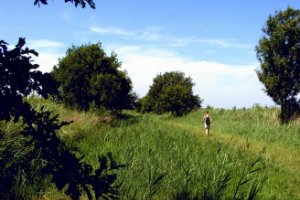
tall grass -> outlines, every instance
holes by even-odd
[[[281,135],[278,139],[283,140],[284,130],[298,130],[296,122],[289,126],[280,126],[277,122],[276,109],[263,109],[257,112],[258,108],[239,110],[227,110],[217,109],[211,110],[213,121],[211,138],[200,137],[202,126],[201,122],[203,111],[195,112],[181,118],[174,118],[166,115],[158,116],[149,114],[141,115],[134,113],[129,113],[126,119],[120,120],[112,126],[101,123],[101,116],[88,112],[87,113],[72,111],[51,102],[38,99],[29,100],[37,107],[44,105],[49,109],[60,115],[62,120],[74,120],[73,124],[62,128],[59,135],[71,146],[78,147],[85,160],[95,166],[98,164],[96,157],[111,152],[119,164],[126,165],[117,171],[120,199],[251,199],[254,195],[259,199],[295,199],[300,198],[297,186],[299,179],[291,178],[299,173],[292,172],[283,165],[272,162],[265,152],[252,152],[248,144],[236,147],[233,141],[221,142],[213,137],[218,134],[228,134],[233,136],[248,137],[255,141],[269,142],[273,136],[261,135],[262,133],[277,134]],[[284,146],[292,143],[292,148],[296,148],[298,140],[291,137],[298,136],[290,131],[290,141],[271,141],[276,145]],[[174,126],[168,122],[179,124],[181,126]],[[262,120],[257,120],[258,115]]]
[[[287,147],[295,149],[300,149],[300,120],[294,120],[287,124],[280,124],[278,117],[279,113],[279,109],[275,107],[268,108],[255,105],[254,107],[246,109],[231,109],[227,110],[223,109],[211,109],[210,113],[213,119],[211,131],[216,134],[227,134],[231,135],[240,136],[244,138],[248,138],[258,142],[262,142],[266,144],[273,144],[277,146],[283,147]],[[172,121],[175,121],[189,125],[202,128],[203,126],[201,121],[205,110],[201,110],[203,111],[194,112],[184,118],[172,119]]]
[[[120,122],[117,127],[106,127],[97,131],[84,134],[90,134],[76,144],[89,162],[95,162],[95,157],[108,151],[113,153],[117,160],[127,166],[118,172],[121,195],[121,199],[167,199],[176,198],[179,192],[186,192],[192,197],[219,199],[233,197],[236,190],[236,197],[243,197],[248,196],[254,183],[259,179],[264,179],[264,173],[259,171],[265,167],[263,161],[255,162],[255,157],[242,150],[235,150],[214,142],[197,140],[193,135],[189,134],[186,130],[176,129],[160,124],[160,120],[155,116],[149,115],[144,115]],[[247,177],[252,181],[244,186],[243,181],[239,181],[240,177],[247,179]],[[245,168],[247,168],[253,164],[252,168],[245,173]]]

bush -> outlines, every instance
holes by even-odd
[[[149,90],[147,94],[141,101],[141,112],[153,112],[157,114],[161,114],[167,112],[171,112],[175,116],[180,116],[187,113],[196,108],[201,108],[201,100],[198,95],[193,95],[192,87],[194,86],[190,77],[184,77],[184,73],[180,72],[168,72],[162,75],[161,74],[154,78],[153,83]]]

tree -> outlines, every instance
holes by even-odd
[[[124,71],[119,70],[121,64],[118,60],[116,54],[113,53],[108,57],[102,48],[100,43],[96,44],[83,45],[78,47],[74,46],[68,49],[65,57],[59,60],[58,66],[51,72],[58,83],[60,92],[59,97],[66,105],[84,110],[87,110],[92,107],[107,109],[111,111],[117,112],[123,109],[132,107],[134,96],[131,92],[132,88],[130,79]]]
[[[196,108],[201,107],[201,101],[199,97],[194,95],[192,89],[193,85],[191,78],[189,77],[186,78],[182,72],[167,72],[162,75],[160,74],[153,79],[153,83],[149,90],[147,94],[141,101],[142,106],[141,110],[144,112],[153,112],[159,114],[166,112],[171,112],[173,115],[178,116],[185,114]]]
[[[259,41],[259,43],[256,48],[257,57],[260,63],[260,69],[257,70],[258,79],[264,84],[266,93],[272,98],[275,103],[281,106],[281,111],[280,118],[282,122],[286,122],[294,116],[299,113],[299,99],[297,99],[300,89],[300,11],[288,7],[287,10],[278,12],[274,16],[270,16],[262,30],[264,35]]]
[[[81,5],[82,8],[86,8],[85,7],[87,3],[91,8],[95,9],[95,2],[94,4],[93,0],[65,0],[65,3],[69,2],[74,3],[75,3],[76,8],[79,5]],[[42,4],[46,5],[48,1],[49,0],[34,0],[34,5],[38,5],[40,6]]]
[[[20,38],[18,43],[13,50],[9,50],[6,42],[0,40],[0,122],[14,120],[22,125],[22,129],[19,132],[20,137],[10,137],[14,132],[7,134],[0,128],[0,165],[1,169],[0,176],[0,199],[27,199],[18,188],[18,184],[23,183],[30,185],[39,184],[47,177],[51,176],[51,181],[56,184],[59,190],[66,189],[65,193],[71,196],[75,200],[80,198],[82,192],[86,193],[89,199],[103,197],[108,198],[113,198],[117,196],[117,191],[112,185],[116,179],[116,175],[111,171],[119,167],[109,154],[108,159],[103,156],[99,158],[99,168],[94,171],[93,167],[75,156],[76,149],[69,150],[64,142],[57,135],[57,131],[63,126],[69,124],[69,122],[58,122],[57,115],[53,116],[51,112],[42,110],[37,112],[23,99],[34,91],[45,97],[53,91],[47,87],[53,85],[50,74],[43,74],[36,69],[40,66],[31,63],[31,55],[39,55],[35,51],[27,48],[23,49],[25,42],[25,38]],[[23,151],[18,151],[20,147]],[[33,170],[31,166],[35,166]]]

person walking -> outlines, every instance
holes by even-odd
[[[209,114],[209,111],[206,111],[204,116],[202,122],[204,122],[205,133],[207,137],[208,136],[209,136],[210,127],[211,123],[211,118]]]

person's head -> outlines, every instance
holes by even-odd
[[[205,114],[208,115],[209,113],[209,111],[206,111]]]

